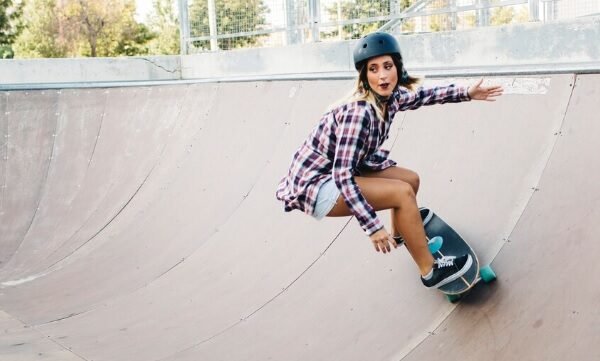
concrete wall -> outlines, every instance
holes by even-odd
[[[165,81],[196,80],[202,79],[214,81],[266,78],[304,78],[319,77],[347,78],[355,75],[351,57],[354,41],[306,44],[279,48],[248,49],[183,56],[73,59],[0,60],[0,89],[5,89],[57,83],[57,87],[64,83]],[[428,76],[571,72],[600,72],[600,16],[562,22],[543,24],[539,23],[483,28],[465,31],[407,35],[399,37],[408,70]]]
[[[577,20],[544,24],[538,23],[485,28],[463,31],[407,35],[398,38],[409,71],[432,75],[452,75],[531,72],[539,73],[583,71],[600,71],[600,17],[590,17]],[[269,75],[318,74],[328,73],[332,76],[355,73],[352,58],[353,41],[331,43],[306,44],[283,48],[231,51],[224,57],[220,54],[206,54],[182,57],[182,73],[184,78],[236,77]]]
[[[167,56],[165,57],[132,57],[110,58],[78,58],[56,59],[34,59],[0,60],[0,84],[33,84],[56,83],[103,82],[138,81],[156,80],[154,81],[181,79],[180,56]]]

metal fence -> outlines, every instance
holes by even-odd
[[[561,19],[595,15],[600,15],[600,0],[178,0],[181,23],[181,36],[182,54],[223,50],[245,47],[259,47],[280,46],[310,42],[353,39],[378,29],[398,34],[459,30],[478,27],[530,22],[546,22]]]

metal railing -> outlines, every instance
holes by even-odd
[[[353,39],[378,29],[397,34],[460,30],[478,27],[530,22],[544,22],[600,14],[600,0],[178,0],[181,23],[181,54],[225,50],[244,47],[270,47],[321,41]]]

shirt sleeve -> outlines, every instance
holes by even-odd
[[[438,86],[430,88],[420,87],[415,91],[411,92],[403,88],[399,88],[399,91],[394,93],[393,98],[396,107],[401,111],[416,109],[422,106],[426,106],[435,104],[454,103],[466,101],[470,101],[471,99],[468,93],[468,89],[469,88],[452,84],[447,86]]]
[[[342,195],[344,200],[364,231],[370,235],[383,228],[383,224],[377,216],[374,210],[364,197],[354,179],[354,170],[359,166],[359,161],[365,153],[366,143],[368,141],[372,119],[370,114],[364,107],[356,106],[350,106],[343,113],[338,121],[338,125],[336,131],[336,146],[335,157],[333,167],[333,178]]]

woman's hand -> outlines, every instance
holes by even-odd
[[[471,99],[476,100],[495,101],[495,97],[501,96],[503,93],[503,87],[499,86],[482,87],[483,77],[477,83],[473,85],[468,88],[468,93]]]
[[[378,231],[372,234],[370,237],[376,251],[386,253],[391,252],[391,247],[397,248],[397,244],[390,234],[383,228]]]

